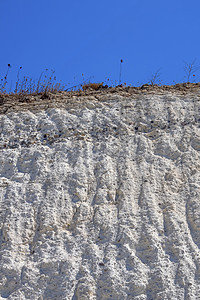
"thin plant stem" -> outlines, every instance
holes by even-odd
[[[121,58],[120,62],[120,66],[119,79],[119,86],[121,84],[121,80],[122,66],[123,60]]]

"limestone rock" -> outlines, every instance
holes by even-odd
[[[0,295],[0,299],[18,300],[30,299],[89,300],[101,299],[128,300],[165,300],[200,299],[200,113],[199,93],[183,93],[166,91],[161,93],[144,93],[133,95],[119,93],[88,96],[75,96],[69,99],[65,95],[56,95],[49,100],[37,100],[35,104],[17,105],[0,116]]]

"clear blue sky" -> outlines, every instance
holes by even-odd
[[[0,20],[1,32],[0,55],[0,77],[6,72],[8,62],[12,66],[9,79],[15,81],[18,68],[22,66],[22,75],[28,75],[36,80],[44,69],[54,69],[58,80],[72,84],[82,82],[82,72],[85,79],[91,77],[92,82],[102,82],[107,77],[114,81],[119,79],[120,59],[123,59],[122,68],[122,81],[134,85],[145,83],[150,79],[153,73],[160,69],[161,78],[165,84],[184,81],[184,61],[189,63],[196,59],[197,65],[200,61],[200,0],[194,0],[150,0],[126,0],[122,1],[106,0],[97,1],[87,0],[0,0],[0,8],[1,16]]]

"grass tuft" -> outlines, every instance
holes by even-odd
[[[8,64],[8,68],[6,74],[0,81],[0,94],[10,94],[21,95],[42,94],[46,94],[50,92],[54,93],[59,91],[63,91],[65,89],[65,85],[61,84],[61,82],[57,82],[56,80],[56,76],[54,75],[55,71],[53,70],[50,71],[47,69],[41,73],[38,80],[32,80],[34,79],[27,77],[29,76],[24,76],[21,80],[20,75],[20,74],[22,67],[19,68],[17,75],[17,80],[16,82],[14,91],[8,91],[7,84],[8,86],[8,76],[9,70],[11,66],[12,65]]]

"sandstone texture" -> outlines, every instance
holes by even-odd
[[[0,129],[0,299],[19,300],[29,299],[34,300],[58,299],[63,300],[125,300],[189,300],[200,299],[200,88],[195,91],[154,90],[132,93],[127,90],[120,89],[115,92],[111,91],[67,94],[65,92],[51,95],[50,99],[42,99],[36,96],[30,96],[15,102],[10,98],[1,100]]]

